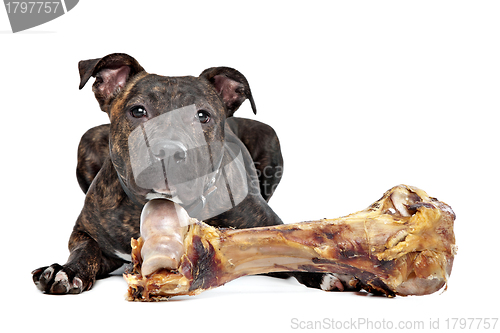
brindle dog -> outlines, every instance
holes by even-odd
[[[147,73],[135,59],[125,54],[111,54],[102,58],[79,62],[80,90],[91,77],[95,77],[93,90],[101,109],[110,117],[110,124],[94,127],[84,134],[78,148],[77,179],[86,196],[84,206],[69,239],[70,254],[66,264],[42,267],[32,272],[37,288],[46,293],[57,294],[80,293],[91,288],[97,279],[106,276],[126,263],[131,250],[130,239],[140,237],[140,216],[143,206],[149,199],[161,197],[177,201],[194,217],[202,217],[207,224],[220,227],[246,228],[282,224],[281,220],[269,206],[268,202],[281,178],[283,163],[279,142],[274,130],[268,125],[252,120],[233,117],[234,113],[247,98],[255,114],[256,109],[248,82],[239,71],[225,67],[209,68],[198,77],[168,77]],[[165,179],[144,188],[137,184],[132,161],[134,156],[130,138],[132,132],[156,118],[182,108],[194,125],[201,129],[203,142],[198,142],[192,150],[185,142],[191,130],[178,126],[163,128],[164,138],[156,138],[154,133],[147,141],[151,150],[164,155],[166,150],[174,158],[173,169],[163,167]],[[299,273],[294,276],[307,286],[332,290],[337,280],[330,275]],[[170,172],[197,174],[196,179],[186,179],[188,190],[180,191],[179,186],[167,180]],[[203,158],[199,147],[208,147]],[[238,164],[236,155],[244,162]],[[229,208],[220,205],[229,202]]]

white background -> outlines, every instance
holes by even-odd
[[[12,34],[5,11],[0,8],[0,87],[2,123],[1,138],[1,187],[3,268],[0,279],[5,308],[0,315],[4,327],[13,322],[17,330],[30,329],[39,331],[136,330],[177,331],[185,329],[276,332],[295,331],[293,322],[368,319],[380,325],[384,322],[423,321],[427,330],[431,321],[439,320],[440,329],[446,329],[446,318],[499,317],[497,282],[498,275],[499,175],[500,165],[498,119],[500,100],[500,5],[495,1],[305,1],[201,2],[177,1],[108,1],[84,0],[65,16],[22,33]],[[125,52],[135,57],[148,72],[172,76],[197,74],[211,66],[231,66],[241,71],[250,83],[259,114],[253,116],[247,101],[236,115],[264,121],[274,127],[280,138],[285,161],[284,177],[270,204],[286,223],[344,215],[365,208],[392,186],[402,183],[416,186],[451,205],[457,214],[455,229],[459,249],[447,291],[427,296],[389,299],[350,293],[330,293],[308,289],[291,280],[284,281],[263,277],[243,278],[212,291],[159,304],[128,303],[123,298],[128,286],[120,276],[98,281],[92,291],[76,296],[45,296],[33,286],[30,271],[41,266],[65,262],[68,254],[67,241],[85,199],[75,179],[76,149],[81,135],[89,128],[107,122],[107,116],[99,110],[89,84],[80,92],[77,61],[101,57],[113,52]]]

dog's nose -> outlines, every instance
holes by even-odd
[[[151,146],[151,150],[154,155],[157,159],[163,159],[171,157],[176,163],[179,163],[185,161],[187,157],[187,149],[183,143],[179,141],[171,140],[160,140],[155,143]]]

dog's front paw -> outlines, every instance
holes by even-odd
[[[54,294],[76,294],[81,293],[84,289],[84,284],[81,278],[76,275],[71,269],[62,266],[58,264],[52,264],[54,265],[38,268],[32,272],[33,280],[38,289],[45,293]]]

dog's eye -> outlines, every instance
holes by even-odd
[[[140,106],[136,106],[132,108],[130,112],[131,112],[131,115],[135,118],[139,118],[143,117],[147,115],[147,113],[144,107]]]
[[[201,110],[197,112],[197,116],[196,116],[198,120],[202,123],[208,123],[210,120],[210,113],[204,110]]]

